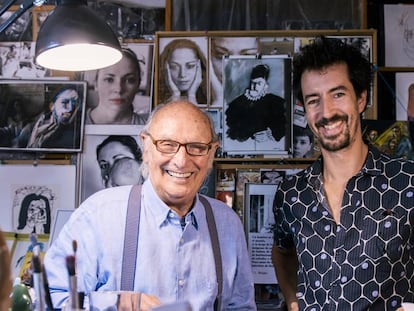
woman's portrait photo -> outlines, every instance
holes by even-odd
[[[192,37],[190,38],[159,38],[159,47],[160,53],[158,61],[158,85],[157,92],[158,96],[156,105],[162,103],[172,100],[183,98],[187,99],[196,105],[207,105],[208,98],[207,95],[206,65],[207,37]]]
[[[81,186],[81,201],[85,200],[89,196],[94,193],[105,188],[125,185],[138,184],[142,182],[141,177],[142,150],[139,144],[139,130],[135,127],[131,129],[125,129],[125,126],[119,126],[119,130],[115,131],[111,131],[111,134],[95,134],[88,133],[85,137],[85,148],[82,154],[81,171],[82,169]],[[88,130],[92,127],[88,126]]]
[[[146,44],[130,43],[122,48],[123,57],[119,62],[111,66],[96,70],[85,72],[84,77],[90,87],[88,91],[88,99],[85,124],[112,124],[135,125],[141,125],[145,124],[151,110],[152,66],[153,44]]]

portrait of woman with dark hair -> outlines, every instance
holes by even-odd
[[[21,208],[19,213],[18,224],[17,230],[24,230],[24,232],[40,234],[49,234],[50,232],[51,215],[50,206],[48,198],[42,195],[34,193],[31,193],[24,197],[21,204]]]
[[[197,105],[203,105],[207,104],[206,68],[206,58],[200,47],[195,41],[188,39],[175,39],[167,44],[164,48],[159,58],[159,72],[158,103],[160,103],[181,98],[185,98]]]

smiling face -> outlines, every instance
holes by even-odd
[[[212,166],[215,151],[219,145],[215,142],[207,155],[201,156],[192,156],[187,153],[185,147],[181,146],[176,154],[167,154],[159,152],[148,135],[142,134],[144,149],[143,159],[148,168],[148,176],[158,196],[171,208],[179,213],[183,211],[184,215],[192,205],[195,196]],[[196,107],[193,104],[184,102],[177,102],[164,107],[155,114],[148,130],[154,140],[172,140],[183,144],[193,142],[198,142],[208,144],[212,140],[209,121],[207,117]]]
[[[311,151],[312,143],[310,137],[306,135],[299,135],[294,137],[293,152],[293,156],[296,158],[301,158],[305,157],[307,153]]]
[[[307,121],[310,127],[319,141],[321,148],[327,151],[337,151],[349,147],[357,140],[362,144],[362,139],[360,123],[360,114],[364,110],[366,99],[366,92],[362,93],[360,98],[356,97],[355,91],[348,77],[347,66],[344,64],[334,64],[322,70],[309,70],[304,72],[301,78],[301,82]]]
[[[187,91],[189,89],[195,78],[197,69],[197,64],[199,61],[195,52],[195,51],[189,48],[177,48],[172,52],[168,61],[170,69],[172,79],[174,83],[178,88],[182,92]]]
[[[99,104],[110,110],[121,110],[130,109],[135,96],[138,91],[140,83],[140,72],[135,63],[128,57],[124,55],[121,61],[112,66],[105,68],[99,70],[96,81],[96,87],[99,98]]]

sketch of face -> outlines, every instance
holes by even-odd
[[[265,79],[260,77],[258,78],[252,79],[250,83],[250,88],[249,92],[251,96],[257,96],[262,93],[265,89],[267,84]]]
[[[227,37],[219,38],[221,37],[216,37],[211,39],[211,53],[212,57],[211,59],[214,71],[219,81],[222,82],[222,60],[223,56],[230,55],[257,55],[258,50],[257,38],[253,37]]]
[[[75,89],[69,89],[60,93],[54,103],[53,110],[55,116],[59,124],[69,124],[79,102],[79,96]]]
[[[309,136],[306,135],[300,136],[299,135],[294,137],[293,150],[293,156],[296,158],[301,158],[305,157],[307,153],[311,150],[312,144]]]
[[[182,92],[188,91],[195,78],[197,69],[197,65],[199,60],[194,50],[187,48],[177,48],[172,52],[168,62],[170,69],[172,79],[174,83],[178,88]]]
[[[101,172],[101,176],[105,187],[107,187],[110,173],[115,161],[124,158],[129,158],[134,159],[134,156],[129,147],[117,141],[113,141],[102,147],[97,158]]]
[[[40,200],[32,200],[29,205],[27,212],[27,226],[31,228],[33,228],[37,225],[39,225],[46,224],[47,220],[46,206],[44,201],[39,199]]]
[[[124,56],[119,62],[112,66],[105,68],[99,70],[97,75],[96,88],[99,98],[99,105],[101,105],[108,109],[108,112],[115,110],[118,111],[127,109],[130,110],[135,96],[138,91],[140,83],[140,72],[139,70],[129,57]]]

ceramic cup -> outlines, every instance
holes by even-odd
[[[111,311],[124,310],[139,311],[140,301],[140,293],[127,291],[97,291],[89,293],[89,311]]]

